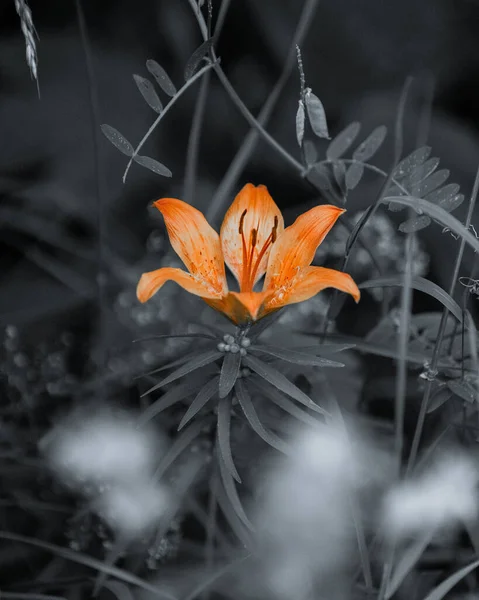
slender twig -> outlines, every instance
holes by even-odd
[[[279,99],[282,91],[295,65],[296,47],[302,43],[308,31],[319,0],[306,0],[290,45],[282,71],[275,85],[271,91],[256,120],[262,127],[266,126]],[[231,191],[242,172],[257,143],[260,133],[256,127],[252,127],[226,172],[214,195],[207,213],[207,217],[210,222],[214,221],[220,212],[224,199],[228,197]],[[217,26],[214,33],[217,37]]]
[[[407,467],[407,474],[414,466],[418,451],[428,405],[434,379],[434,375],[439,360],[441,347],[445,331],[449,311],[444,307],[439,325],[437,338],[434,348],[429,370],[432,376],[426,379],[424,392],[420,407]],[[465,240],[462,236],[456,259],[452,278],[449,290],[449,295],[453,297],[465,247]],[[469,229],[474,211],[479,190],[479,167],[478,167],[472,191],[467,215],[465,225],[466,229]]]
[[[99,106],[97,88],[95,80],[90,42],[81,0],[75,0],[76,9],[80,34],[85,60],[88,84],[91,132],[93,149],[93,164],[97,201],[97,219],[98,241],[97,270],[97,279],[99,310],[99,344],[100,355],[99,360],[101,369],[107,364],[107,344],[104,338],[105,331],[104,326],[106,322],[105,273],[105,263],[103,253],[104,237],[105,239],[104,210],[105,191],[100,166],[99,133],[100,129]]]
[[[123,176],[123,183],[125,183],[127,175],[135,157],[141,149],[151,134],[173,106],[179,99],[187,89],[207,72],[216,65],[209,63],[202,68],[185,83],[171,99],[160,114],[158,116],[145,134],[135,149],[133,154],[128,163]]]
[[[193,204],[193,196],[195,185],[197,170],[199,150],[202,126],[204,121],[204,117],[210,82],[210,72],[208,72],[202,80],[199,93],[196,102],[188,143],[186,162],[184,187],[183,196],[184,201]]]

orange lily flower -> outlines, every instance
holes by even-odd
[[[283,216],[264,185],[246,184],[237,196],[225,215],[219,235],[208,223],[201,211],[180,200],[166,197],[153,203],[163,215],[172,247],[182,260],[188,271],[168,267],[142,274],[137,289],[137,298],[143,303],[150,299],[168,280],[174,281],[187,291],[200,297],[211,306],[224,314],[238,326],[253,322],[286,305],[307,300],[326,288],[334,288],[352,295],[357,303],[361,293],[350,275],[333,269],[311,266],[316,250],[344,210],[331,205],[318,206],[300,215],[292,225],[284,229]],[[229,291],[226,278],[225,262],[239,283],[239,292]],[[265,274],[265,278],[262,291],[255,291],[255,286]]]

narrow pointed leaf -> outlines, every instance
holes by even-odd
[[[153,370],[135,377],[135,379],[139,379],[143,377],[155,374],[183,364],[187,362],[193,358],[197,356],[198,352],[199,351],[195,350],[191,352],[183,355],[179,358]]]
[[[322,414],[327,415],[326,411],[315,403],[303,392],[279,371],[267,363],[249,354],[243,358],[245,365],[260,376],[278,389],[314,411]]]
[[[357,137],[359,133],[361,126],[359,122],[353,122],[340,132],[330,143],[326,151],[326,156],[328,160],[334,160],[340,158],[351,146]]]
[[[235,508],[232,504],[226,491],[223,483],[219,476],[214,489],[214,491],[217,501],[225,517],[234,533],[247,549],[253,552],[254,546],[253,541],[250,534],[251,528],[245,526],[243,519],[240,519]]]
[[[419,215],[421,216],[413,217],[400,224],[398,228],[401,232],[406,233],[410,233],[422,230],[423,229],[430,225],[431,221],[430,217],[426,215]]]
[[[353,153],[352,158],[359,162],[367,162],[379,149],[383,143],[387,134],[387,128],[382,125],[373,130],[373,131],[358,147]]]
[[[303,147],[305,159],[307,165],[313,165],[317,161],[318,155],[315,145],[311,140],[304,140]]]
[[[102,124],[101,129],[106,138],[119,150],[124,154],[130,157],[134,154],[134,148],[126,138],[118,131],[114,128],[106,124]]]
[[[321,163],[317,163],[311,167],[307,174],[307,177],[310,182],[318,188],[323,191],[330,190],[332,186],[332,175],[329,170],[325,165]]]
[[[210,350],[196,356],[196,357],[185,364],[150,389],[141,396],[142,397],[190,373],[195,370],[203,367],[212,363],[222,356],[224,354],[216,350]]]
[[[225,398],[233,388],[237,379],[242,358],[240,352],[234,353],[230,352],[226,352],[223,360],[219,382],[219,398]]]
[[[215,336],[203,333],[188,333],[184,334],[164,334],[149,336],[144,338],[140,338],[133,340],[133,343],[148,341],[158,340],[163,339],[180,339],[184,338],[186,339],[197,338],[201,338],[215,340]]]
[[[163,106],[161,101],[157,94],[153,85],[149,80],[139,75],[134,74],[133,77],[138,88],[144,99],[147,103],[153,110],[159,114],[163,110]]]
[[[286,443],[270,432],[266,430],[259,419],[248,391],[243,381],[239,379],[236,387],[237,397],[240,405],[247,420],[255,433],[264,440],[267,444],[281,452],[287,454],[291,453]]]
[[[364,167],[362,163],[352,163],[348,168],[346,172],[345,178],[345,182],[347,189],[352,190],[358,185],[364,173]]]
[[[301,346],[291,348],[294,350],[300,352],[310,353],[316,355],[321,355],[321,353],[332,353],[332,354],[355,348],[356,344],[352,343],[319,343],[315,345]],[[298,330],[297,333],[304,334],[304,332]]]
[[[427,547],[430,543],[434,533],[434,530],[429,530],[411,544],[404,552],[398,562],[387,587],[385,595],[385,599],[388,600],[392,597],[406,577],[418,562]]]
[[[301,99],[299,103],[296,115],[296,136],[298,144],[301,148],[303,141],[304,137],[305,121],[305,114],[304,105]]]
[[[435,588],[432,592],[428,594],[424,600],[441,600],[448,594],[451,589],[465,577],[474,570],[479,567],[479,560],[477,560],[455,572]]]
[[[191,447],[192,442],[199,436],[205,426],[209,421],[209,419],[204,419],[202,420],[194,421],[178,435],[173,443],[161,461],[155,473],[155,479],[159,480],[169,467],[184,450]]]
[[[177,92],[176,88],[169,77],[165,70],[155,61],[150,59],[146,61],[146,66],[148,70],[153,76],[162,90],[171,97],[175,96]]]
[[[198,389],[198,384],[194,382],[190,382],[181,383],[167,391],[162,397],[147,408],[139,417],[137,426],[141,427],[164,410],[176,403],[184,400]]]
[[[178,427],[178,431],[180,431],[207,403],[216,393],[218,389],[218,384],[219,378],[215,377],[210,380],[201,388],[183,417]]]
[[[328,129],[325,111],[321,101],[319,99],[311,90],[307,90],[304,98],[309,121],[313,131],[318,137],[329,139]]]
[[[210,38],[203,42],[193,53],[188,60],[185,67],[184,78],[187,82],[194,74],[200,62],[203,58],[210,50],[214,43],[214,38]]]
[[[418,276],[413,276],[411,283],[412,288],[425,293],[436,299],[444,305],[456,318],[460,322],[462,322],[462,311],[458,304],[441,287],[426,279]],[[373,287],[403,287],[403,276],[397,277],[384,277],[364,282],[359,285],[359,289],[367,289]]]
[[[411,174],[417,167],[425,162],[431,153],[431,147],[425,146],[414,151],[400,162],[395,168],[393,172],[393,178],[398,180],[410,176]]]
[[[437,171],[432,175],[419,184],[414,191],[414,196],[422,197],[430,193],[438,188],[443,185],[448,178],[450,173],[446,168],[441,170]]]
[[[287,398],[280,392],[269,385],[264,380],[259,377],[248,377],[248,385],[253,385],[262,394],[283,410],[288,413],[297,420],[313,427],[318,427],[321,423],[318,419],[304,411]]]
[[[144,167],[162,176],[168,177],[172,177],[172,172],[164,165],[156,160],[146,156],[136,155],[133,158],[134,161]]]
[[[299,351],[292,349],[266,345],[255,345],[251,349],[252,351],[256,351],[270,355],[295,364],[316,366],[321,367],[344,367],[345,365],[339,362],[333,361],[304,352]],[[317,350],[318,352],[322,349],[318,346]]]
[[[218,445],[219,451],[225,466],[234,479],[240,483],[242,482],[234,464],[231,451],[230,440],[230,428],[232,403],[231,394],[225,398],[220,399],[218,406],[217,431]]]
[[[225,462],[221,451],[218,451],[218,461],[221,479],[228,500],[234,510],[235,513],[240,520],[250,531],[254,531],[254,527],[248,518],[245,512],[238,494],[234,480]]]
[[[257,323],[254,324],[250,331],[249,337],[252,342],[256,340],[263,332],[276,322],[278,321],[282,314],[282,309],[280,309],[262,319]]]

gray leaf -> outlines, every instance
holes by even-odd
[[[130,157],[134,154],[134,148],[126,138],[118,131],[112,127],[106,124],[102,124],[101,129],[106,138],[119,150],[124,154]]]
[[[426,161],[430,154],[432,148],[425,146],[416,150],[409,155],[400,162],[395,168],[393,172],[393,177],[398,180],[407,177],[415,170],[417,166],[422,164]]]
[[[328,160],[332,160],[340,158],[351,146],[359,133],[361,126],[359,122],[353,122],[340,132],[330,143],[326,151],[326,156]]]
[[[296,115],[296,134],[298,145],[301,147],[304,138],[305,116],[305,112],[303,103],[300,99]]]
[[[156,92],[152,83],[147,79],[139,75],[134,74],[133,77],[138,88],[144,99],[147,103],[153,110],[159,114],[162,110],[163,106]]]
[[[353,153],[353,159],[360,162],[366,162],[376,153],[384,141],[387,134],[387,128],[382,125],[373,130],[373,132],[365,139]]]
[[[364,171],[364,167],[362,163],[352,163],[346,171],[345,182],[347,189],[352,190],[358,185],[363,175]]]
[[[410,233],[418,231],[428,226],[431,222],[430,217],[426,215],[422,215],[417,217],[414,217],[404,222],[399,225],[399,230],[404,233]]]
[[[177,92],[176,88],[166,72],[156,61],[150,59],[146,61],[146,66],[148,70],[153,76],[161,88],[165,93],[171,97],[175,96]]]
[[[305,94],[305,98],[306,108],[310,124],[313,131],[318,137],[329,139],[329,136],[325,111],[320,99],[308,89]]]
[[[152,158],[146,156],[136,155],[134,157],[134,161],[141,165],[158,174],[167,177],[171,177],[172,173],[166,166]]]

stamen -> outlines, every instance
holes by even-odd
[[[251,234],[251,245],[252,251],[255,247],[257,242],[257,229],[252,229]],[[249,258],[252,258],[252,254],[251,257]]]
[[[245,217],[247,213],[247,209],[244,209],[244,210],[240,218],[239,227],[239,234],[243,235],[243,226]]]

